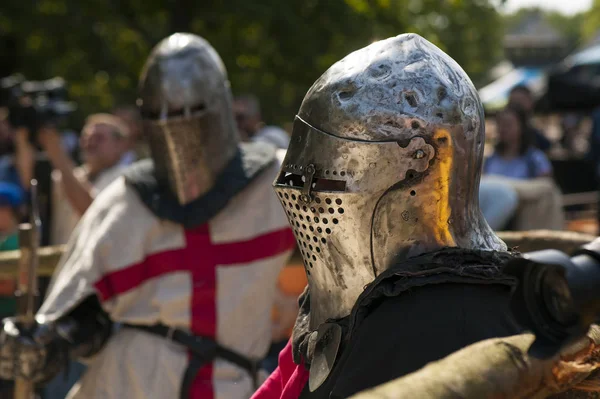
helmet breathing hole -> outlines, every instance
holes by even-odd
[[[417,100],[415,94],[411,92],[407,93],[405,93],[404,97],[407,103],[413,108],[417,106]]]

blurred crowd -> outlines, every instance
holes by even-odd
[[[19,249],[18,224],[29,221],[31,178],[38,180],[38,199],[43,226],[41,240],[43,245],[62,245],[67,243],[79,220],[97,195],[126,170],[128,166],[150,155],[148,145],[143,136],[143,123],[138,108],[133,105],[122,105],[107,113],[88,115],[79,135],[69,130],[59,129],[56,124],[48,123],[35,132],[31,132],[26,128],[11,126],[8,108],[0,108],[0,252]],[[279,127],[266,124],[262,119],[260,103],[257,97],[251,94],[242,94],[234,99],[233,107],[239,133],[244,141],[259,141],[268,142],[279,148],[287,148],[289,141],[289,133]],[[297,278],[298,270],[303,271],[303,267],[290,268],[294,275],[292,284],[284,275],[280,280],[279,305],[273,312],[273,338],[275,342],[286,342],[297,311],[296,298],[306,284],[306,277]],[[83,364],[74,364],[67,372],[48,384],[45,389],[47,397],[64,397],[70,388],[79,378],[84,369]],[[14,293],[16,286],[14,279],[0,280],[0,317],[14,316],[16,308]],[[267,360],[270,368],[275,368],[280,347],[275,345],[272,357]],[[48,279],[42,279],[42,289],[48,283]]]
[[[10,124],[7,109],[0,110],[0,250],[10,250],[18,248],[16,229],[18,223],[27,220],[27,205],[29,201],[29,182],[34,175],[40,182],[41,213],[44,224],[42,245],[65,244],[77,222],[98,193],[123,172],[126,167],[150,154],[143,136],[142,119],[135,105],[122,105],[107,113],[100,113],[88,116],[79,134],[69,130],[59,130],[51,126],[42,128],[31,138],[27,129],[13,128]],[[592,122],[589,134],[581,135],[583,117],[572,114],[564,115],[561,122],[562,136],[553,142],[534,120],[534,98],[527,86],[516,86],[511,90],[507,107],[488,118],[492,126],[488,135],[491,139],[486,145],[487,156],[482,171],[480,201],[483,212],[491,227],[497,230],[525,230],[539,228],[561,229],[565,227],[560,188],[554,178],[553,163],[549,160],[558,147],[571,154],[582,154],[590,164],[600,164],[600,111],[588,116]],[[240,135],[246,141],[267,141],[279,148],[287,148],[290,134],[279,127],[263,122],[259,99],[252,94],[241,94],[234,99],[234,113]]]
[[[106,187],[131,164],[149,155],[149,150],[142,134],[142,120],[136,106],[126,105],[115,108],[111,113],[99,113],[88,116],[79,135],[50,126],[42,128],[31,138],[27,129],[12,128],[6,110],[0,110],[0,231],[2,235],[0,250],[9,250],[18,248],[16,229],[19,222],[27,219],[27,207],[29,196],[30,180],[34,177],[44,180],[44,166],[50,183],[39,195],[45,199],[42,204],[50,204],[48,211],[44,213],[44,219],[49,225],[42,241],[46,244],[54,245],[65,244],[77,222],[99,192]],[[236,98],[234,102],[235,116],[240,134],[246,141],[267,141],[280,148],[287,148],[290,134],[278,127],[265,124],[262,120],[259,99],[247,93]]]
[[[30,181],[35,176],[40,182],[40,202],[44,226],[42,245],[60,245],[66,243],[82,215],[98,194],[135,162],[149,156],[149,149],[144,139],[142,119],[135,105],[122,105],[107,113],[89,114],[79,134],[47,125],[33,135],[27,129],[11,127],[8,111],[0,108],[0,252],[19,249],[17,225],[29,219]],[[481,208],[490,226],[496,230],[565,229],[565,217],[561,190],[555,178],[551,156],[557,145],[534,120],[534,97],[526,86],[516,86],[512,90],[506,107],[489,118],[494,128],[490,133],[486,159],[482,167],[482,177],[479,195]],[[297,297],[307,282],[299,260],[296,268],[286,268],[280,279],[277,305],[273,312],[273,346],[266,364],[271,371],[276,365],[277,355],[290,336],[297,309]],[[288,146],[291,135],[280,127],[267,124],[263,121],[259,99],[250,93],[235,97],[233,107],[240,136],[246,141],[265,141],[285,150]],[[557,144],[571,153],[582,152],[580,143],[581,117],[569,114],[563,117],[561,127],[563,133]],[[590,116],[592,123],[584,156],[594,165],[600,165],[600,111]],[[12,297],[16,286],[12,280],[0,281],[0,316],[14,315],[15,303]],[[68,387],[50,384],[48,388],[58,390],[52,397],[61,397]]]

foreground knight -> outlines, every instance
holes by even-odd
[[[255,391],[257,364],[270,345],[270,312],[278,273],[289,257],[295,241],[270,185],[280,167],[277,150],[265,144],[240,144],[231,108],[231,96],[224,66],[215,50],[202,38],[188,34],[174,34],[158,44],[147,61],[140,80],[140,104],[145,123],[144,131],[151,145],[152,159],[137,164],[96,198],[74,232],[37,317],[37,326],[31,331],[24,331],[12,320],[5,320],[1,340],[0,374],[1,378],[26,377],[40,383],[50,378],[72,358],[86,359],[89,367],[79,384],[70,393],[68,398],[201,398],[246,399]],[[114,333],[113,323],[122,324]]]
[[[301,300],[301,307],[291,343],[280,354],[279,367],[258,391],[254,398],[344,398],[418,369],[473,342],[520,332],[507,309],[513,281],[500,273],[501,265],[512,256],[486,223],[478,207],[478,192],[484,145],[484,111],[471,80],[454,60],[418,35],[406,34],[371,44],[336,63],[317,80],[306,95],[296,119],[290,146],[275,186],[302,250],[309,285]]]

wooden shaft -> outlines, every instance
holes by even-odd
[[[27,380],[18,378],[19,379],[15,379],[14,388],[14,399],[35,399],[35,388],[34,384]]]
[[[60,246],[55,246],[41,247],[38,251],[39,262],[38,271],[38,277],[51,277],[65,249],[65,246]],[[18,273],[20,254],[20,250],[10,251],[0,252],[0,278],[11,279],[16,277]]]
[[[504,338],[491,339],[479,342],[458,351],[413,373],[352,396],[351,399],[384,399],[407,398],[432,399],[479,399],[492,398],[496,399],[545,398],[571,389],[577,386],[600,367],[600,328],[593,325],[587,336],[564,350],[555,358],[542,360],[528,356],[527,352],[534,338],[530,333]],[[595,398],[596,393],[575,390],[564,397],[572,398]]]

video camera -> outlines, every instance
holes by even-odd
[[[24,127],[29,130],[30,139],[35,143],[36,133],[40,127],[46,125],[60,125],[76,108],[75,104],[67,101],[67,86],[64,78],[58,77],[42,81],[26,81],[22,75],[17,74],[0,79],[0,107],[7,108],[9,115],[9,122],[14,128]]]
[[[546,358],[554,355],[565,345],[585,335],[592,324],[600,322],[600,237],[578,249],[571,257],[558,250],[546,250],[527,253],[521,258],[514,259],[506,264],[504,272],[517,278],[519,282],[511,300],[511,310],[516,319],[521,325],[535,334],[536,338],[529,351],[531,355],[540,358]]]

